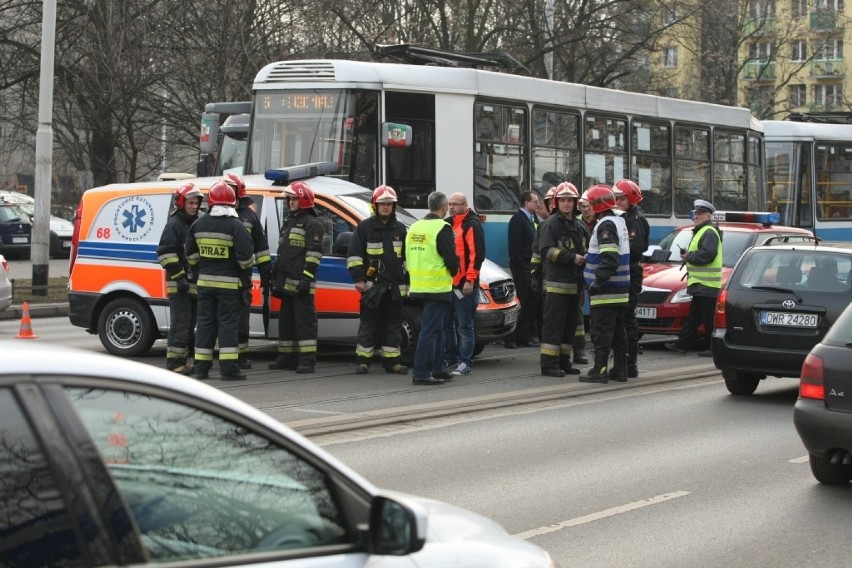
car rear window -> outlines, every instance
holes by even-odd
[[[835,322],[822,340],[825,344],[841,346],[852,346],[852,304],[850,304],[839,318]]]
[[[817,250],[780,250],[768,248],[763,250],[753,250],[751,256],[740,267],[732,277],[731,286],[747,288],[762,287],[776,287],[822,293],[849,293],[852,267],[852,256]]]

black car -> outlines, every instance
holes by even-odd
[[[16,205],[0,202],[0,253],[9,256],[20,254],[25,255],[29,254],[31,240],[32,224],[29,217],[26,212]]]
[[[717,368],[721,370],[729,392],[736,395],[751,395],[765,376],[798,377],[806,355],[823,337],[852,299],[852,246],[814,244],[786,244],[759,246],[748,250],[737,264],[719,295],[712,344],[713,359]]]
[[[846,485],[852,480],[852,305],[850,305],[837,320],[820,343],[813,348],[806,358],[801,373],[799,396],[794,409],[794,424],[808,452],[812,473],[819,482],[832,485]]]

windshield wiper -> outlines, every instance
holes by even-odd
[[[794,290],[786,288],[771,286],[752,286],[751,289],[756,290],[761,290],[783,292],[788,293],[794,296],[799,303],[803,303],[803,300]]]

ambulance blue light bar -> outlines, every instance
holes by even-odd
[[[321,175],[327,175],[337,173],[339,166],[336,162],[315,162],[311,163],[268,170],[263,174],[265,178],[272,181],[277,184],[288,184],[298,180]]]
[[[717,221],[756,223],[767,225],[779,224],[781,220],[780,212],[755,212],[733,211],[716,211],[712,216],[712,220]],[[694,221],[694,210],[690,212],[690,219]]]

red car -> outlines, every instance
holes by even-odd
[[[644,270],[643,289],[637,304],[636,313],[640,334],[678,335],[690,310],[691,295],[687,294],[686,270],[680,259],[679,247],[686,249],[692,237],[692,225],[685,225],[674,229],[646,252],[646,260],[643,264]],[[769,238],[778,237],[787,242],[795,242],[813,239],[812,232],[801,228],[775,225],[781,219],[777,213],[717,212],[713,215],[722,233],[723,259],[723,281],[727,279],[734,265],[748,248],[766,242]],[[704,334],[701,327],[698,334]]]

